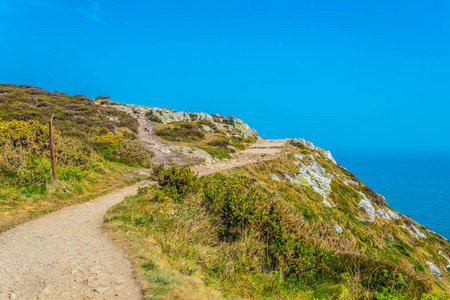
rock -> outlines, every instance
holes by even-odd
[[[185,156],[192,159],[196,159],[200,161],[206,162],[208,163],[213,161],[213,160],[210,154],[203,150],[194,147],[176,146],[170,146],[168,153],[171,150],[177,151],[179,152]]]
[[[299,161],[293,161],[293,164],[298,166],[299,165],[302,163]]]
[[[442,272],[440,271],[438,267],[437,267],[431,262],[427,261],[426,264],[429,266],[431,273],[432,274],[438,277],[441,277],[442,276]]]
[[[310,161],[315,161],[314,157],[312,155],[308,155],[306,159]]]
[[[355,181],[350,179],[351,180],[346,180],[345,179],[344,184],[348,185],[351,184],[355,186],[359,186],[359,182]]]
[[[400,216],[396,213],[388,209],[386,209],[387,212],[392,219],[396,220],[400,219]]]
[[[200,125],[200,128],[204,130],[209,132],[213,130],[208,126],[204,125]]]
[[[231,125],[240,132],[241,136],[245,138],[251,137],[252,138],[257,138],[258,136],[256,130],[252,129],[244,122],[240,119],[233,117],[235,116],[230,116],[228,120],[227,119],[227,124],[229,124]]]
[[[298,154],[294,154],[294,157],[298,159],[303,160],[304,155]]]
[[[157,108],[153,108],[146,114],[149,116],[154,115],[160,118],[163,123],[166,124],[170,123],[183,121],[186,122],[190,122],[191,120],[190,114],[186,112],[180,112],[167,109]]]
[[[377,215],[381,218],[387,219],[390,220],[391,218],[388,213],[387,213],[383,210],[382,209],[378,209],[376,212]]]
[[[233,147],[235,146],[228,145],[227,147],[230,151],[231,150],[232,153],[234,153],[238,152],[237,148]]]
[[[329,150],[325,150],[323,153],[323,155],[331,161],[336,165],[337,164],[330,151]]]
[[[62,184],[61,188],[65,193],[70,194],[70,191],[63,185]]]
[[[446,269],[446,271],[450,271],[450,264],[445,267]]]
[[[402,228],[403,228],[407,229],[411,235],[412,235],[416,238],[418,238],[417,234],[404,224],[403,223]]]
[[[421,232],[418,228],[411,224],[411,227],[417,235],[418,237],[423,238],[427,238],[427,236]]]
[[[331,192],[331,187],[330,185],[332,181],[327,175],[326,170],[318,163],[314,161],[308,165],[300,164],[299,172],[293,180],[293,183],[299,184],[305,186],[311,186],[315,192],[320,194],[323,199],[323,204],[329,207],[333,206],[330,201],[327,197]]]
[[[369,220],[370,222],[374,222],[375,220],[375,209],[371,202],[367,197],[366,195],[360,192],[359,193],[363,198],[358,204],[359,207],[363,209],[369,214],[370,218]]]
[[[343,230],[339,225],[335,224],[333,226],[335,231],[338,233],[342,233],[343,231]]]
[[[275,174],[270,174],[270,175],[272,179],[272,180],[276,181],[281,182],[280,178]]]

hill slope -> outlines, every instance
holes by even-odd
[[[49,184],[48,132],[47,119],[55,113],[58,176],[63,184],[80,193],[118,171],[129,172],[140,166],[148,167],[153,162],[166,164],[153,166],[152,176],[158,185],[145,188],[110,211],[106,218],[108,226],[135,256],[147,293],[165,298],[199,299],[212,293],[203,291],[213,288],[221,293],[213,297],[285,299],[422,299],[444,299],[449,292],[450,246],[449,241],[389,207],[385,199],[336,162],[330,153],[302,139],[266,141],[240,119],[202,113],[177,112],[169,109],[113,103],[103,96],[95,100],[82,96],[73,96],[32,87],[0,84],[0,173],[1,185],[0,198],[1,216],[5,220],[14,210],[57,198],[63,203],[68,196],[62,191],[55,194],[51,190],[58,188]],[[215,173],[201,177],[190,169],[206,174]]]

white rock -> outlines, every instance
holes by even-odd
[[[270,174],[270,175],[272,179],[272,180],[276,181],[281,182],[280,178],[275,174]]]
[[[421,232],[418,228],[411,224],[411,226],[414,231],[417,235],[418,237],[423,238],[427,238],[427,236]]]
[[[382,209],[378,209],[376,212],[377,215],[381,218],[387,219],[389,220],[391,219],[390,215],[383,210]]]
[[[355,181],[350,179],[351,180],[346,180],[345,179],[344,184],[348,185],[351,184],[357,186],[359,186],[359,182]]]
[[[403,223],[402,228],[403,228],[407,229],[410,233],[412,235],[416,238],[418,238],[417,234],[404,224]]]
[[[324,156],[330,160],[336,165],[337,164],[330,151],[329,150],[325,150],[323,153]]]
[[[306,159],[310,161],[315,161],[314,157],[312,155],[308,155]]]
[[[441,277],[442,276],[442,272],[440,271],[438,267],[437,267],[431,262],[427,261],[426,263],[429,267],[432,274],[438,277]]]
[[[342,233],[343,231],[343,230],[339,225],[335,224],[333,225],[335,226],[333,226],[336,232],[338,233]]]
[[[210,132],[212,130],[209,126],[203,125],[201,125],[200,128],[206,131]]]
[[[400,216],[396,213],[388,209],[386,209],[387,212],[392,219],[396,220],[400,219]]]
[[[368,213],[370,217],[369,221],[372,222],[376,221],[375,220],[375,209],[371,202],[366,196],[366,195],[360,192],[359,193],[363,198],[358,204],[359,207],[363,209]]]
[[[294,154],[294,157],[298,159],[303,160],[304,155],[298,154]]]

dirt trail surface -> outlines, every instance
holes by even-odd
[[[111,241],[109,236],[103,227],[103,219],[106,212],[110,207],[122,201],[125,196],[136,193],[139,186],[144,186],[147,182],[142,183],[115,191],[94,201],[69,207],[26,223],[0,234],[0,299],[137,299],[142,299],[141,291],[134,278],[133,268],[124,251]]]
[[[141,140],[145,143],[149,149],[156,154],[152,160],[154,163],[161,164],[163,163],[167,165],[174,163],[178,165],[186,165],[187,163],[185,159],[177,152],[170,149],[170,144],[159,139],[154,133],[156,126],[153,122],[147,119],[144,114],[134,114],[133,116],[138,120],[139,124],[139,136]]]
[[[232,159],[225,159],[199,165],[191,167],[192,170],[199,173],[200,175],[204,175],[211,174],[215,172],[245,165],[261,161],[273,159],[278,153],[280,153],[286,142],[285,140],[261,140],[256,143],[252,145],[249,149],[236,153]]]

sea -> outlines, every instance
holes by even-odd
[[[450,153],[424,152],[392,152],[360,151],[356,152],[342,151],[332,152],[335,160],[355,175],[375,191],[385,197],[389,206],[401,213],[409,217],[450,240]]]

